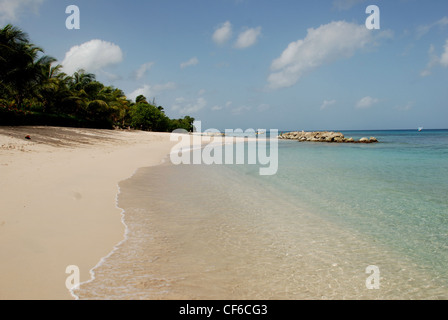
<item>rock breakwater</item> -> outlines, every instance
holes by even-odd
[[[318,131],[313,132],[297,131],[295,132],[289,132],[280,134],[278,138],[288,140],[296,140],[300,142],[316,142],[339,143],[377,143],[378,141],[374,136],[369,138],[365,137],[360,139],[361,140],[356,140],[352,138],[347,138],[340,132]]]

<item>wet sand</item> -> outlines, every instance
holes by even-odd
[[[175,143],[170,141],[170,134],[133,131],[119,131],[48,127],[0,127],[0,299],[74,299],[66,287],[66,267],[73,264],[79,268],[81,283],[91,278],[90,271],[104,256],[108,255],[116,244],[123,240],[125,227],[121,220],[122,210],[116,206],[119,182],[132,176],[138,168],[161,164]],[[31,139],[24,139],[29,135]]]

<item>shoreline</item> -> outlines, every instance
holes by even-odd
[[[65,287],[66,279],[71,275],[65,271],[67,266],[72,265],[79,267],[81,284],[94,280],[94,271],[126,238],[127,228],[123,221],[123,209],[118,207],[119,183],[133,176],[139,168],[159,165],[166,158],[175,143],[170,141],[170,133],[153,133],[138,131],[126,131],[49,127],[0,127],[0,173],[2,177],[0,198],[3,205],[0,214],[0,262],[0,299],[61,300],[70,300],[77,297]],[[28,134],[32,140],[24,139]]]
[[[130,179],[121,183],[120,206],[124,208],[131,232],[129,240],[98,270],[97,280],[81,289],[80,297],[87,300],[116,299],[182,300],[215,299],[404,299],[447,297],[444,289],[423,265],[416,265],[412,258],[394,246],[388,246],[388,238],[380,239],[341,220],[327,216],[333,212],[308,204],[302,204],[300,195],[309,196],[301,190],[289,189],[291,193],[254,179],[253,170],[228,170],[220,166],[175,166],[167,165],[143,169]],[[378,266],[387,277],[381,279],[381,291],[368,289],[366,283],[368,266]],[[332,167],[316,165],[324,175],[323,169]],[[363,213],[359,209],[351,212],[357,216]],[[371,221],[364,218],[368,227]]]
[[[65,300],[79,299],[147,298],[152,300],[196,297],[227,297],[227,292],[238,291],[241,297],[282,298],[319,298],[330,293],[338,298],[338,287],[353,298],[391,298],[408,297],[416,286],[407,282],[408,275],[418,280],[417,289],[428,276],[422,270],[416,269],[406,255],[372,243],[361,236],[363,231],[352,233],[351,228],[345,229],[288,197],[269,188],[259,189],[257,181],[247,180],[247,185],[238,183],[241,176],[250,178],[253,170],[224,172],[205,165],[183,167],[168,163],[170,154],[179,150],[193,150],[195,145],[185,146],[193,138],[172,142],[170,133],[152,133],[137,131],[118,131],[46,127],[0,127],[0,202],[0,299]],[[365,290],[365,266],[379,261],[382,270],[392,275],[383,284],[385,288],[401,287],[402,293],[387,290],[375,293]],[[81,291],[65,289],[67,265],[79,265],[81,273]],[[197,287],[205,275],[208,282],[217,284],[209,293]],[[273,201],[282,208],[277,215],[270,215],[269,206]],[[325,282],[315,275],[318,268],[330,276]],[[445,292],[434,281],[433,288],[440,297],[445,296]],[[275,295],[261,295],[263,287],[275,289]],[[408,270],[405,275],[395,268],[397,261]],[[324,285],[335,280],[332,294]],[[198,182],[194,188],[184,188],[187,182]],[[238,264],[241,278],[231,271]],[[200,143],[223,143],[206,139]],[[429,291],[413,297],[436,294]],[[288,274],[293,275],[294,285],[287,278]],[[241,286],[245,279],[257,279]],[[127,296],[113,288],[125,289]],[[340,287],[349,274],[350,281]],[[318,165],[319,171],[330,166]],[[210,211],[209,198],[215,207]],[[284,263],[277,265],[279,255]],[[164,290],[171,285],[174,291]],[[24,139],[29,133],[31,140]]]
[[[144,168],[155,167],[159,166],[165,163],[165,159],[169,158],[170,153],[167,153],[161,160],[159,164],[149,166],[145,166],[137,168],[135,170],[130,176],[122,180],[117,182],[117,187],[118,191],[115,198],[115,205],[117,209],[121,211],[120,216],[121,216],[120,220],[124,228],[123,238],[120,242],[116,243],[107,255],[102,257],[101,258],[96,265],[89,270],[90,275],[90,279],[82,282],[70,289],[69,290],[70,295],[76,300],[80,300],[80,298],[75,292],[80,290],[81,286],[87,285],[92,282],[96,280],[96,270],[100,268],[106,263],[107,259],[111,257],[129,238],[130,230],[129,226],[126,223],[126,209],[119,206],[119,198],[122,193],[120,186],[120,183],[124,183],[123,182],[133,178],[138,172],[140,170]]]

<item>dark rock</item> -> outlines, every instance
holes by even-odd
[[[339,143],[375,143],[379,141],[373,137],[367,138],[363,138],[356,142],[353,138],[345,138],[343,134],[339,132],[330,132],[326,131],[318,132],[320,131],[313,132],[298,131],[294,132],[290,132],[279,135],[279,139],[296,140],[302,142],[310,141],[311,142],[316,142]]]

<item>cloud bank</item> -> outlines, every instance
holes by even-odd
[[[255,45],[259,37],[261,34],[261,27],[256,27],[258,28],[254,28],[248,29],[244,31],[239,35],[237,40],[235,44],[235,48],[242,49]]]
[[[177,85],[173,82],[167,82],[169,83],[153,85],[145,85],[142,87],[135,90],[131,93],[127,95],[127,99],[128,98],[134,101],[140,95],[141,95],[145,96],[148,100],[148,101],[152,98],[154,98],[159,94],[165,91],[172,90],[176,89]]]
[[[230,22],[226,21],[217,28],[214,33],[212,37],[213,40],[216,44],[221,45],[225,44],[228,40],[229,41],[232,36],[232,26]]]
[[[175,99],[175,103],[172,107],[173,110],[178,112],[180,114],[191,114],[196,113],[203,109],[207,106],[207,102],[205,98],[203,97],[198,97],[196,100],[190,101],[182,97],[180,97]]]
[[[150,69],[154,64],[154,62],[148,62],[140,66],[138,70],[136,71],[135,76],[136,80],[140,80],[147,74]]]
[[[440,64],[445,67],[448,67],[448,41],[447,39],[444,47],[444,51],[442,55],[441,56],[440,60]]]
[[[36,12],[40,6],[45,0],[0,0],[0,24],[4,24],[9,22],[13,22],[17,21],[22,13],[26,11],[31,11]]]
[[[324,100],[320,108],[322,110],[324,110],[333,105],[336,103],[336,100]]]
[[[185,62],[181,63],[180,68],[181,66],[181,70],[182,69],[192,66],[196,65],[200,62],[199,61],[196,57],[194,57],[189,60]]]
[[[80,69],[84,69],[88,72],[95,72],[101,70],[105,67],[119,63],[123,61],[123,53],[120,47],[112,43],[101,40],[95,39],[80,45],[72,47],[66,54],[62,63],[64,72],[70,75]]]
[[[439,20],[429,25],[421,25],[417,27],[417,38],[420,38],[427,34],[431,29],[435,27],[440,27],[438,28],[443,29],[448,26],[448,17],[445,16]]]
[[[261,26],[256,28],[247,28],[239,34],[237,39],[234,44],[234,48],[240,49],[244,49],[252,46],[257,43],[258,40],[261,35]],[[212,37],[213,41],[218,45],[222,46],[229,42],[233,35],[233,27],[229,20],[227,21],[217,27]]]
[[[440,57],[435,53],[435,49],[434,45],[431,45],[429,50],[428,53],[429,57],[429,61],[426,67],[420,74],[423,77],[429,76],[432,72],[432,69],[437,66],[448,67],[448,39],[447,39],[444,46],[444,50]]]
[[[321,25],[318,29],[310,28],[305,38],[290,43],[280,56],[271,63],[271,73],[268,78],[269,87],[272,89],[278,89],[292,86],[298,82],[305,74],[323,65],[331,63],[338,60],[351,57],[358,51],[364,48],[369,44],[373,43],[374,39],[371,32],[363,25],[359,25],[342,21]]]
[[[378,103],[379,101],[379,99],[370,97],[371,96],[366,96],[358,101],[356,105],[356,108],[359,109],[367,109],[372,107],[373,105]]]

